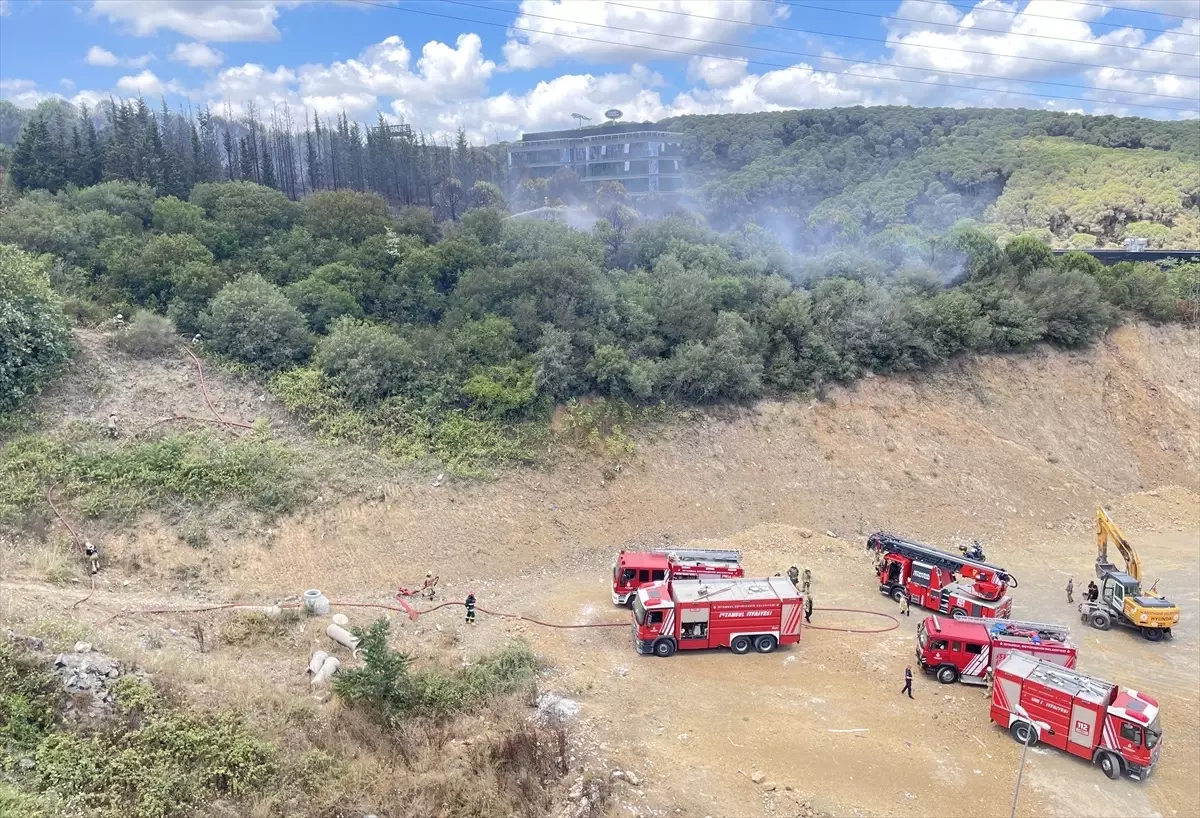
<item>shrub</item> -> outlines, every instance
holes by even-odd
[[[123,351],[139,357],[152,357],[162,355],[172,348],[178,341],[174,323],[169,319],[144,310],[136,313],[127,327],[112,336],[112,343]]]
[[[1070,348],[1090,343],[1106,330],[1112,321],[1112,314],[1101,298],[1099,287],[1095,279],[1085,273],[1074,271],[1057,271],[1045,269],[1032,274],[1026,279],[1025,286],[1030,295],[1030,306],[1045,325],[1045,338],[1050,341]]]
[[[383,234],[390,221],[389,209],[386,201],[376,193],[365,193],[349,190],[321,190],[304,199],[300,207],[302,221],[314,237],[335,239],[349,243],[360,243],[372,235]]]
[[[450,671],[434,666],[411,671],[409,655],[392,650],[387,643],[389,624],[386,619],[379,619],[368,628],[354,628],[364,660],[364,667],[345,669],[335,679],[335,692],[347,703],[367,709],[392,728],[413,715],[428,715],[441,718],[471,710],[491,699],[518,691],[534,683],[537,669],[536,656],[522,643],[515,643],[498,652],[484,656],[468,667]]]
[[[356,297],[340,287],[314,276],[287,286],[286,295],[307,319],[309,328],[314,332],[321,333],[327,332],[334,321],[342,317],[363,318],[363,311]]]
[[[416,364],[414,352],[410,344],[389,328],[345,318],[336,321],[330,334],[318,344],[314,360],[336,392],[350,400],[362,404],[369,403],[397,393],[412,376]]]
[[[74,349],[67,319],[58,296],[51,289],[47,268],[48,258],[37,258],[10,245],[0,245],[0,415],[12,411],[23,401],[35,394],[69,359]]]
[[[200,319],[207,338],[217,351],[234,359],[267,370],[275,370],[303,361],[313,346],[305,318],[288,300],[281,290],[258,276],[249,276],[223,286]]]

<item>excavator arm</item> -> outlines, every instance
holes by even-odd
[[[1108,559],[1108,545],[1110,541],[1115,544],[1126,564],[1126,572],[1141,584],[1142,574],[1140,559],[1136,551],[1102,507],[1098,507],[1096,528],[1097,544],[1097,573],[1102,579],[1106,571],[1114,570],[1116,566]]]

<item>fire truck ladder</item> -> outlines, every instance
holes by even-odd
[[[1046,661],[1039,661],[1036,669],[1029,676],[1045,683],[1049,682],[1059,689],[1068,689],[1072,683],[1082,691],[1088,691],[1100,701],[1104,702],[1114,685],[1101,679],[1087,676]]]
[[[964,616],[957,618],[959,622],[978,624],[982,625],[991,631],[995,625],[1012,626],[1036,632],[1040,638],[1061,642],[1065,642],[1069,636],[1071,630],[1065,626],[1016,620],[979,617],[970,617]]]
[[[912,560],[932,565],[959,574],[964,566],[971,566],[991,572],[1002,582],[1011,587],[1018,587],[1015,578],[1004,569],[997,566],[956,556],[929,546],[913,542],[892,534],[882,533],[874,537],[880,541],[882,550],[891,553],[896,553]],[[868,548],[872,547],[868,539]]]
[[[685,549],[662,548],[653,550],[649,553],[666,555],[675,562],[682,563],[704,562],[713,563],[723,563],[735,566],[741,563],[741,552],[736,550],[720,549]]]

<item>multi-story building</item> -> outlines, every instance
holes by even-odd
[[[514,173],[528,177],[549,178],[560,168],[572,169],[591,193],[608,181],[620,182],[632,196],[655,193],[667,195],[679,193],[683,188],[682,134],[663,130],[652,123],[617,123],[568,130],[523,134],[520,141],[509,146],[509,165]]]

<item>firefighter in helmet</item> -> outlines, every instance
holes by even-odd
[[[799,569],[794,565],[787,570],[787,576],[794,586],[799,587]]]
[[[89,562],[90,572],[93,576],[99,572],[100,566],[98,547],[89,541],[85,541],[84,548],[85,554]]]
[[[421,596],[433,602],[435,594],[435,589],[436,581],[431,571],[427,571],[421,590]]]
[[[809,592],[812,580],[812,573],[809,567],[805,567],[803,571],[802,592],[806,594]]]
[[[465,623],[471,625],[475,624],[476,618],[476,598],[473,592],[470,591],[465,601],[466,618]]]

